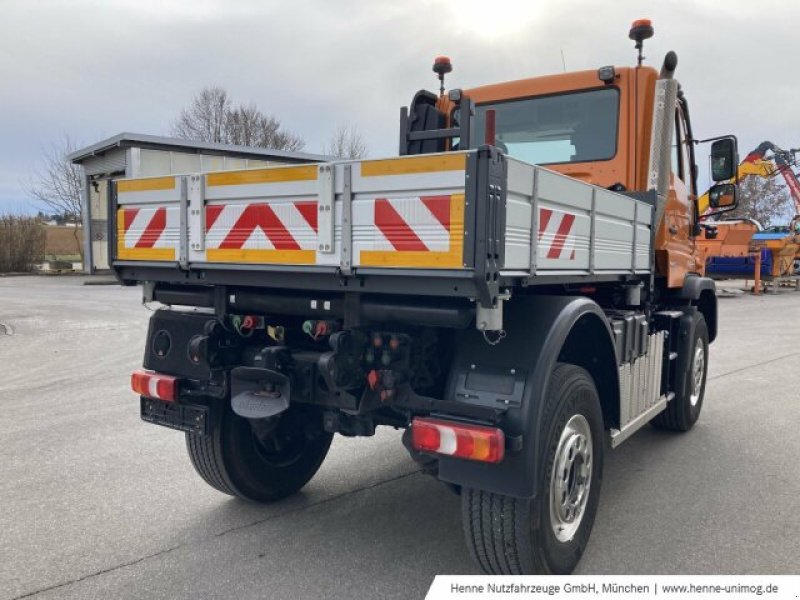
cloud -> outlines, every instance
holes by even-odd
[[[562,71],[562,50],[568,70],[593,69],[606,64],[632,64],[635,55],[626,31],[634,18],[651,17],[657,34],[644,48],[650,64],[658,65],[666,50],[675,49],[681,58],[677,74],[689,99],[696,135],[739,134],[743,153],[767,138],[782,146],[800,146],[800,116],[795,109],[800,90],[788,62],[795,48],[800,5],[786,0],[772,3],[768,20],[756,2],[712,2],[619,0],[614,3],[582,0],[547,3],[524,0],[462,0],[344,1],[300,0],[289,2],[191,0],[55,1],[8,0],[0,5],[0,108],[0,208],[23,201],[20,180],[24,180],[43,149],[65,132],[88,144],[121,131],[166,134],[175,115],[204,84],[224,86],[237,102],[254,102],[307,140],[307,151],[318,151],[339,122],[350,121],[360,128],[373,154],[395,154],[399,109],[419,88],[436,88],[431,59],[440,53],[451,56],[455,68],[447,82],[457,88]]]

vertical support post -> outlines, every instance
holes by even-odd
[[[475,243],[474,278],[478,292],[478,301],[486,308],[495,307],[495,299],[499,292],[499,272],[505,261],[506,194],[507,166],[503,155],[490,146],[482,146],[477,153],[477,162],[475,170],[476,183],[474,235]]]
[[[181,221],[181,245],[186,244],[186,263],[181,263],[181,267],[188,267],[188,263],[205,260],[205,219],[206,215],[205,202],[205,175],[196,174],[182,178],[181,214],[183,219],[184,212],[186,221]]]
[[[342,211],[341,244],[340,271],[345,275],[350,275],[352,271],[353,256],[352,229],[352,164],[344,164],[343,170]]]
[[[754,284],[754,294],[759,295],[761,291],[761,274],[762,258],[760,249],[756,252],[755,261]]]
[[[474,121],[473,117],[475,113],[475,106],[473,101],[469,98],[462,95],[459,101],[459,149],[466,150],[471,147],[473,134],[478,135],[473,131]]]
[[[335,183],[334,179],[335,173],[335,165],[329,163],[318,166],[318,253],[331,254],[335,253],[334,244],[334,217]]]
[[[539,205],[538,198],[539,168],[534,166],[533,181],[531,200],[531,207],[532,213],[530,239],[530,276],[532,277],[536,275],[539,235]]]
[[[107,248],[108,264],[109,268],[113,268],[113,264],[117,257],[118,243],[118,222],[118,210],[116,186],[116,181],[110,178],[108,178],[106,187],[108,212],[107,227]]]
[[[83,205],[82,217],[83,239],[84,252],[83,253],[83,269],[86,274],[94,274],[92,246],[91,218],[90,185],[89,178],[84,167],[83,172],[81,198]]]
[[[409,120],[408,113],[408,107],[401,107],[400,120],[400,128],[399,151],[399,155],[403,156],[408,154],[408,124]]]
[[[636,269],[636,262],[638,230],[638,220],[639,202],[634,200],[634,213],[633,220],[632,243],[631,273],[635,275]]]
[[[590,227],[589,245],[588,270],[590,275],[594,275],[595,265],[596,237],[596,189],[593,185],[591,194]],[[635,247],[634,249],[634,269],[635,267]],[[636,227],[636,223],[634,223],[634,228]]]
[[[180,184],[179,226],[179,237],[178,260],[180,267],[185,270],[188,266],[189,238],[188,207],[188,194],[186,177],[181,177]]]

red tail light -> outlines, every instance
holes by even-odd
[[[178,383],[178,378],[173,376],[156,373],[156,372],[140,369],[133,372],[131,376],[131,386],[132,390],[140,395],[145,397],[167,401],[174,401],[177,399]]]
[[[497,428],[463,424],[455,422],[426,418],[413,418],[411,429],[412,433],[412,446],[415,450],[453,456],[473,460],[492,463],[499,463],[504,457],[505,440],[503,431]]]

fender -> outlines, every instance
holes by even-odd
[[[696,301],[700,299],[701,293],[705,290],[709,290],[715,294],[715,281],[707,277],[703,277],[696,274],[688,274],[685,278],[683,286],[678,291],[678,297],[684,299]]]
[[[535,496],[541,467],[541,438],[544,397],[550,376],[570,334],[581,323],[591,323],[592,336],[581,343],[592,344],[592,357],[605,357],[601,364],[595,364],[595,368],[600,369],[606,380],[605,390],[607,399],[611,395],[618,406],[619,396],[618,370],[612,334],[606,317],[599,305],[586,297],[550,296],[517,296],[506,302],[504,321],[508,336],[495,346],[488,345],[479,331],[463,330],[456,338],[456,353],[448,382],[446,398],[460,402],[471,402],[456,395],[456,383],[465,373],[476,372],[491,379],[493,373],[513,371],[518,378],[524,374],[524,390],[518,403],[509,407],[501,423],[506,435],[522,437],[522,448],[518,451],[508,451],[501,464],[488,464],[445,457],[439,459],[439,479],[449,483],[518,497],[529,498]]]
[[[715,281],[707,277],[702,277],[696,274],[688,274],[685,278],[683,285],[673,297],[691,302],[704,315],[708,328],[709,342],[713,342],[717,336],[718,325],[717,312],[717,302]]]

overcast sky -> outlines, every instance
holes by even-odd
[[[420,88],[436,89],[431,59],[438,54],[450,55],[454,65],[448,87],[465,87],[562,71],[562,50],[568,71],[633,63],[635,54],[627,33],[633,18],[652,18],[657,33],[644,47],[649,63],[659,67],[666,50],[676,50],[680,60],[677,73],[689,99],[696,136],[703,137],[728,133],[738,134],[742,155],[767,138],[782,147],[800,147],[800,72],[797,59],[800,40],[800,3],[794,0],[744,1],[543,0],[371,0],[218,1],[214,0],[0,0],[0,212],[29,210],[24,185],[43,150],[67,133],[86,146],[122,131],[168,135],[172,119],[203,85],[224,86],[236,102],[253,102],[306,140],[306,151],[318,153],[338,122],[352,122],[362,131],[372,156],[396,154],[399,109]]]

